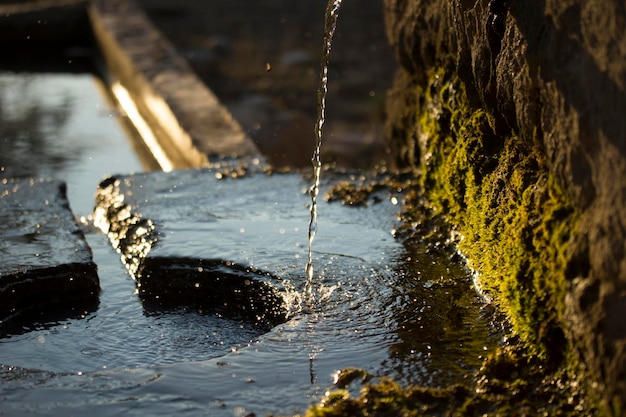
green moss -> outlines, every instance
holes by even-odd
[[[358,397],[352,397],[347,391],[342,389],[328,392],[319,405],[312,407],[306,412],[305,417],[379,417],[456,416],[548,416],[596,416],[597,410],[585,402],[585,395],[577,381],[569,378],[567,372],[562,370],[548,375],[542,370],[542,362],[519,346],[507,346],[497,351],[488,357],[471,387],[456,385],[445,388],[434,388],[413,386],[405,388],[386,378],[363,387]]]
[[[462,82],[439,69],[430,75],[430,88],[423,92],[423,102],[418,117],[422,140],[421,184],[428,200],[437,212],[442,213],[463,237],[458,246],[468,259],[471,267],[479,273],[478,283],[510,319],[516,332],[535,349],[534,353],[556,359],[563,354],[564,340],[562,329],[566,283],[565,272],[570,238],[575,232],[578,217],[555,181],[549,174],[541,150],[533,140],[530,144],[513,135],[499,139],[493,132],[491,119],[483,110],[470,109]]]
[[[310,408],[304,417],[364,417],[368,416],[387,417],[416,417],[426,415],[434,415],[447,414],[452,410],[465,402],[469,391],[463,387],[457,386],[443,389],[416,387],[404,389],[394,382],[388,379],[384,379],[377,383],[366,385],[362,390],[359,397],[351,397],[345,390],[340,390],[329,392],[322,402],[317,406]]]

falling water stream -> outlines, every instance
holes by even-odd
[[[314,168],[314,176],[313,183],[309,191],[311,198],[310,219],[308,233],[308,258],[305,271],[307,278],[305,292],[305,296],[308,301],[312,303],[314,278],[313,255],[313,250],[312,246],[317,230],[317,199],[319,191],[321,171],[322,165],[320,155],[323,137],[323,126],[325,121],[326,99],[328,88],[328,69],[333,37],[336,29],[338,16],[342,0],[329,0],[325,15],[325,27],[323,41],[323,48],[321,62],[319,87],[317,97],[317,118],[315,128],[315,147],[312,159],[312,163]]]

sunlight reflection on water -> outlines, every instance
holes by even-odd
[[[88,215],[93,207],[93,194],[96,186],[103,177],[115,173],[141,172],[146,167],[134,152],[127,134],[122,127],[119,113],[106,99],[101,81],[90,74],[41,74],[0,72],[0,167],[3,167],[0,177],[41,177],[62,180],[68,184],[68,196],[74,211],[77,215]]]

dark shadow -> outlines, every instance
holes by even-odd
[[[72,320],[79,320],[87,318],[89,315],[97,311],[99,307],[99,298],[97,296],[90,298],[80,298],[74,299],[70,298],[34,305],[19,311],[10,317],[0,321],[0,338],[24,334],[32,331],[53,328],[59,324]]]
[[[44,268],[34,268],[12,273],[5,273],[0,276],[2,289],[0,293],[0,325],[15,316],[32,311],[36,313],[61,309],[68,307],[72,308],[76,305],[85,302],[97,301],[100,290],[96,264],[89,262],[84,263],[66,263]]]
[[[281,284],[280,279],[268,273],[253,268],[240,266],[223,260],[208,260],[188,258],[147,257],[143,259],[136,278],[139,295],[147,315],[180,311],[181,307],[221,316],[254,323],[258,327],[268,329],[286,321],[285,302],[280,290]]]

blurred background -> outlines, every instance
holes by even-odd
[[[326,0],[175,0],[136,0],[164,35],[188,61],[199,76],[228,108],[265,155],[276,165],[309,166],[315,140],[314,130]],[[385,157],[382,130],[385,117],[384,101],[397,65],[385,38],[382,0],[344,0],[332,49],[323,151],[323,162],[349,167],[370,167]]]

